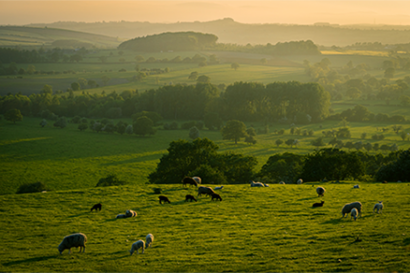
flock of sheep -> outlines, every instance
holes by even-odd
[[[66,249],[68,249],[71,255],[71,247],[78,247],[85,252],[85,244],[87,241],[86,235],[82,233],[75,233],[65,237],[58,247],[60,254]],[[201,183],[201,178],[197,177],[185,177],[182,181],[183,185],[193,185],[198,187],[198,196],[202,195],[211,196],[213,201],[214,199],[222,201],[222,197],[213,190],[221,190],[224,186],[220,186],[213,189],[211,187],[199,186],[197,185]],[[361,216],[362,204],[358,201],[350,203],[344,205],[341,212],[343,217],[347,216],[350,213],[352,219],[356,220],[358,216]],[[154,240],[154,237],[151,233],[146,236],[146,241],[139,240],[132,244],[130,252],[131,256],[136,250],[139,254],[139,248],[144,253],[145,248],[151,247]],[[115,218],[121,218],[136,217],[138,213],[132,210],[127,210],[125,214],[118,214]],[[380,201],[374,205],[373,212],[381,213],[384,206],[382,201]],[[269,187],[269,185],[261,182],[249,181],[251,182],[250,187]],[[323,197],[326,191],[324,187],[319,186],[315,189],[319,197]],[[159,203],[171,203],[168,197],[161,195],[159,198]],[[196,198],[192,195],[188,194],[185,199],[185,201],[193,201],[197,202]],[[101,203],[94,205],[90,211],[97,210],[101,211],[102,205]],[[319,203],[314,203],[311,207],[322,207],[324,203],[324,200]],[[304,180],[298,179],[296,184],[302,184]],[[359,188],[359,185],[355,185],[354,188]],[[283,181],[278,184],[285,184]]]

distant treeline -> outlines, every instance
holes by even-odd
[[[28,97],[20,94],[0,97],[0,115],[11,109],[18,109],[25,115],[41,116],[44,111],[49,111],[59,116],[72,116],[118,118],[122,116],[130,117],[132,114],[143,111],[150,111],[159,113],[163,118],[174,120],[189,119],[202,119],[206,113],[216,113],[225,120],[234,119],[250,121],[264,120],[268,121],[297,119],[302,123],[311,121],[315,122],[323,120],[329,115],[330,95],[318,83],[302,83],[294,81],[290,82],[277,82],[266,85],[250,82],[237,82],[228,86],[223,93],[214,85],[207,83],[199,83],[195,85],[169,85],[156,89],[152,89],[140,94],[136,91],[127,90],[119,94],[114,91],[108,95],[104,93],[91,95],[86,93],[76,96],[70,91],[61,95],[54,95],[49,85],[39,94],[33,94]]]
[[[130,50],[142,52],[149,52],[172,51],[183,51],[200,50],[214,45],[217,41],[218,37],[212,34],[206,34],[195,32],[180,32],[172,33],[168,32],[164,33],[155,35],[151,35],[144,37],[138,37],[134,39],[121,43],[118,48],[120,50]]]

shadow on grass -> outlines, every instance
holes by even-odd
[[[134,158],[126,160],[119,161],[102,164],[100,165],[103,166],[114,166],[126,164],[130,164],[142,162],[156,160],[162,156],[158,154],[154,154],[152,155],[148,155]]]
[[[317,197],[309,197],[305,198],[299,199],[296,201],[303,201],[317,199]]]
[[[342,221],[343,223],[343,218],[342,217],[338,218],[326,221],[321,224],[335,224],[333,225],[340,224]]]
[[[68,218],[70,218],[82,216],[87,214],[91,212],[83,212],[85,213],[75,214],[77,215],[68,216]]]
[[[25,259],[17,261],[13,261],[5,263],[3,263],[4,266],[17,265],[25,263],[37,262],[44,261],[54,258],[56,258],[60,255],[56,254],[58,255],[47,256],[43,257],[39,257],[27,259]]]

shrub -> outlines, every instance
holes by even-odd
[[[81,131],[88,129],[88,125],[85,123],[81,123],[80,125],[79,123],[78,129]]]
[[[126,182],[124,181],[120,181],[115,174],[111,174],[113,175],[109,175],[105,178],[101,178],[97,184],[96,187],[117,186],[126,184]]]
[[[280,129],[278,132],[278,135],[284,135],[285,131],[284,129]]]
[[[181,129],[185,129],[183,130],[190,129],[192,127],[196,126],[196,121],[188,121],[190,122],[186,122],[181,125]]]
[[[79,116],[75,116],[75,117],[71,119],[71,121],[72,123],[77,124],[81,122],[81,117]]]
[[[20,186],[16,193],[18,194],[25,193],[31,193],[40,192],[48,190],[43,182],[37,182],[33,183],[27,183]]]

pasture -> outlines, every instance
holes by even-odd
[[[115,187],[52,191],[44,193],[0,195],[1,243],[0,254],[2,258],[0,271],[5,272],[39,271],[44,272],[218,272],[226,271],[245,272],[263,271],[288,272],[394,272],[409,272],[410,231],[409,226],[410,204],[409,200],[410,188],[409,183],[366,183],[345,181],[339,184],[325,183],[313,183],[285,185],[273,184],[265,188],[252,188],[248,185],[227,185],[218,192],[224,201],[211,201],[209,197],[199,197],[197,202],[184,202],[186,193],[196,195],[196,188],[184,188],[180,185],[160,185],[163,194],[171,200],[171,204],[160,205],[153,188],[158,186],[141,184]],[[80,231],[88,236],[85,253],[80,253],[73,247],[71,256],[66,249],[61,256],[56,248],[63,237]],[[360,200],[363,205],[362,216],[355,221],[340,216],[343,204]],[[132,243],[145,237],[149,232],[155,236],[153,247],[145,250],[144,254],[130,256],[129,251]],[[123,213],[130,208],[138,213],[136,218],[115,219],[116,214]],[[382,214],[373,214],[372,206],[383,199],[384,209]],[[325,197],[318,197],[314,188],[320,185],[326,188]],[[90,208],[100,201],[103,205],[101,212],[90,212]],[[312,203],[324,201],[324,207],[312,208]],[[355,183],[360,183],[360,189],[352,189]]]
[[[15,193],[20,185],[40,181],[44,182],[51,190],[63,190],[82,189],[94,187],[100,179],[110,174],[117,174],[118,178],[134,185],[142,185],[148,182],[147,175],[154,171],[162,155],[166,154],[170,142],[180,139],[190,140],[188,130],[163,130],[160,125],[155,136],[139,137],[132,135],[114,133],[94,132],[89,129],[82,132],[77,129],[78,125],[70,123],[63,129],[52,127],[53,121],[49,121],[48,125],[43,128],[39,125],[41,118],[25,118],[16,124],[0,119],[0,173],[1,194]],[[230,151],[241,154],[255,156],[258,161],[256,172],[266,163],[269,157],[277,153],[287,152],[301,154],[312,153],[316,148],[311,145],[311,141],[323,135],[321,131],[336,129],[340,127],[337,122],[328,121],[321,124],[311,124],[298,127],[302,130],[314,130],[314,136],[291,135],[289,125],[277,124],[271,125],[268,134],[258,134],[255,138],[258,142],[254,145],[245,144],[242,139],[236,146],[233,141],[222,140],[222,134],[218,131],[211,131],[204,129],[200,131],[200,138],[206,137],[218,145],[220,152]],[[386,132],[384,140],[373,140],[370,136],[376,133],[376,128],[386,127],[390,128],[392,124],[356,123],[350,123],[351,138],[342,141],[378,143],[391,145],[395,143],[403,150],[410,148],[410,141],[404,141],[390,129]],[[284,144],[277,146],[275,142],[278,138],[284,141],[290,138],[296,139],[300,142],[298,146],[290,147]],[[253,125],[256,131],[265,127],[261,124],[253,123],[246,126]],[[274,130],[286,129],[284,135],[275,134]],[[403,125],[404,132],[410,132],[410,126]],[[363,132],[367,133],[367,139],[360,138]],[[331,138],[323,138],[326,145]],[[132,120],[122,119],[131,124]]]

